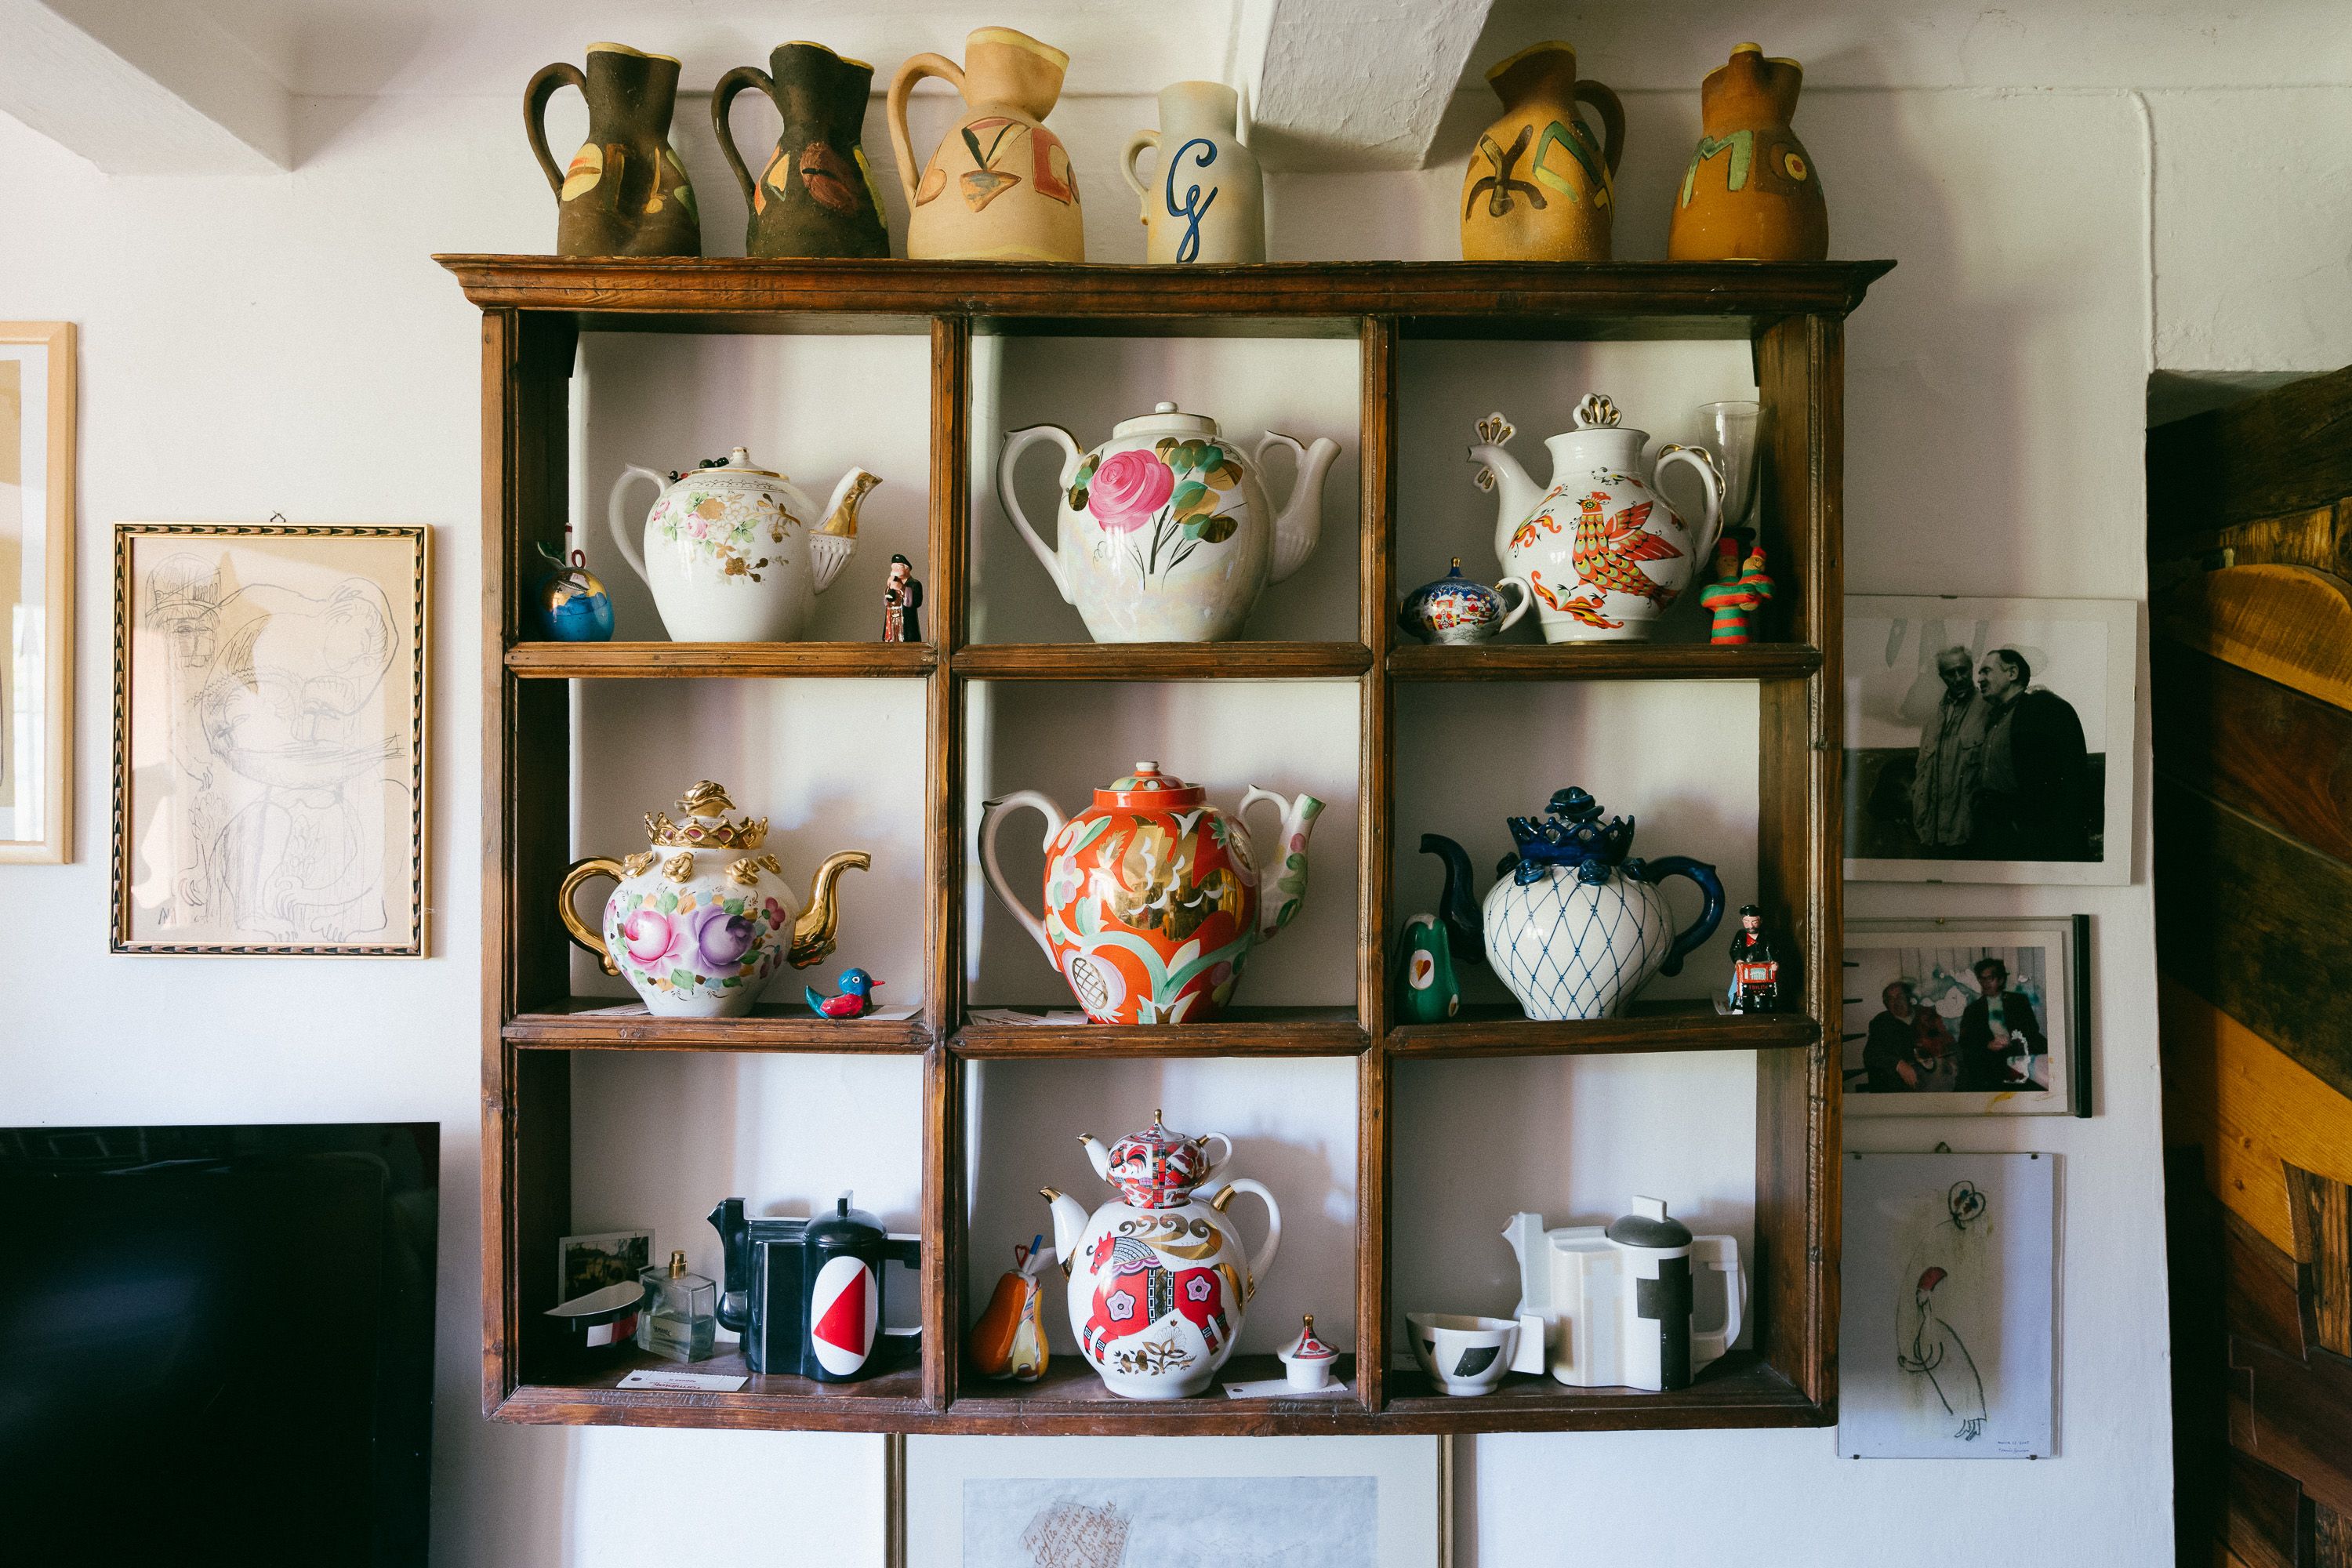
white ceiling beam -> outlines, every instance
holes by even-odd
[[[1487,17],[1491,0],[1242,0],[1236,13],[1234,76],[1250,106],[1251,146],[1268,166],[1286,170],[1410,169],[1424,166],[1442,120]]]
[[[0,110],[113,174],[270,174],[293,168],[292,96],[246,48],[206,16],[169,0],[0,0]]]

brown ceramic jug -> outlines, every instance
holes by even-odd
[[[1612,180],[1622,152],[1623,112],[1616,94],[1600,82],[1577,79],[1574,49],[1566,42],[1549,41],[1522,50],[1488,70],[1487,79],[1504,104],[1505,113],[1481,134],[1465,173],[1461,222],[1463,256],[1469,260],[1600,261],[1610,260],[1613,211]],[[1578,112],[1578,102],[1589,104],[1600,114],[1604,134],[1598,140]]]
[[[886,109],[909,211],[907,253],[910,258],[1081,262],[1086,256],[1076,180],[1066,149],[1041,122],[1058,99],[1068,58],[1063,52],[1009,27],[982,27],[969,35],[963,68],[936,54],[919,54],[904,63],[891,83]],[[917,176],[906,120],[907,99],[923,76],[941,77],[958,89],[967,108]]]
[[[1790,125],[1801,87],[1802,67],[1794,59],[1765,58],[1757,43],[1738,44],[1727,65],[1709,73],[1702,86],[1703,132],[1678,192],[1670,225],[1668,253],[1671,260],[1822,260],[1828,255],[1828,222],[1819,174]]]
[[[565,61],[549,65],[533,77],[526,91],[526,125],[530,145],[559,200],[557,254],[577,257],[700,255],[699,214],[688,175],[667,139],[680,68],[676,58],[645,53],[610,42],[590,45],[585,73]],[[552,92],[567,84],[580,89],[589,103],[589,137],[561,174],[547,148],[543,114]]]
[[[872,67],[816,43],[795,40],[772,50],[768,72],[747,65],[722,75],[710,99],[713,129],[750,209],[746,246],[751,256],[794,258],[887,258],[890,251],[881,200],[861,146],[862,124],[872,78]],[[782,135],[755,183],[733,142],[728,116],[734,97],[748,87],[768,97],[782,119]]]

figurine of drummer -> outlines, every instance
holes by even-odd
[[[1778,954],[1771,937],[1764,931],[1761,910],[1756,904],[1747,904],[1739,911],[1740,928],[1732,940],[1729,951],[1733,970],[1727,997],[1728,1013],[1769,1013],[1780,1011]]]

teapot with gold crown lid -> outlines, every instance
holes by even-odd
[[[649,847],[619,860],[590,857],[572,865],[558,890],[559,913],[572,941],[599,958],[606,973],[627,979],[654,1016],[702,1018],[738,1016],[749,1011],[782,964],[806,967],[833,952],[838,915],[835,889],[842,871],[867,868],[871,857],[861,851],[838,851],[819,863],[804,910],[773,853],[761,853],[769,830],[766,817],[728,817],[735,808],[722,786],[707,780],[696,784],[677,805],[677,818],[659,812],[646,815]],[[615,879],[598,933],[581,920],[573,901],[579,887],[599,875]]]

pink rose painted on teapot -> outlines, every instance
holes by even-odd
[[[1174,473],[1158,455],[1143,448],[1113,453],[1096,467],[1087,488],[1087,509],[1106,529],[1125,532],[1142,527],[1159,507],[1168,500],[1175,487]]]

